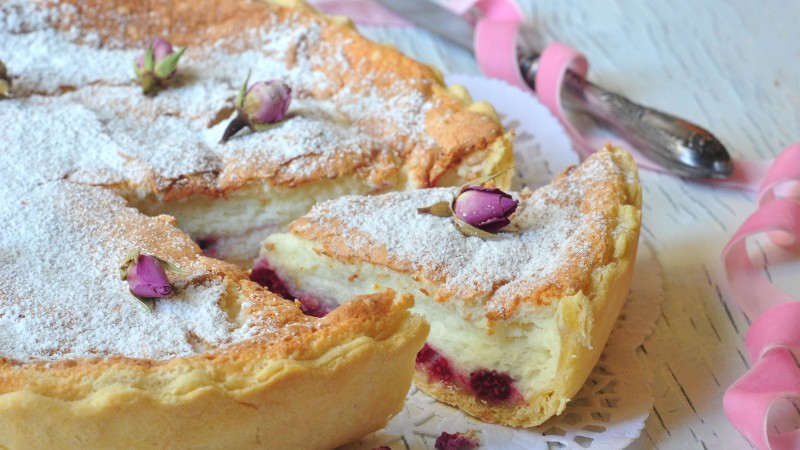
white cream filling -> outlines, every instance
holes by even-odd
[[[283,227],[291,221],[307,212],[315,203],[349,194],[366,194],[372,190],[362,179],[350,176],[331,180],[323,180],[294,187],[276,187],[267,182],[255,182],[229,193],[225,198],[211,198],[203,196],[194,196],[178,200],[165,202],[150,195],[144,196],[126,195],[131,206],[150,216],[165,214],[171,215],[177,219],[179,228],[194,237],[240,235],[250,230],[269,226]]]
[[[413,311],[423,316],[432,325],[427,343],[449,358],[453,368],[465,375],[482,368],[506,373],[514,379],[516,388],[527,397],[552,386],[561,351],[561,339],[559,334],[556,307],[542,307],[527,311],[512,320],[494,322],[491,333],[482,305],[467,302],[461,299],[451,299],[446,302],[437,302],[433,297],[437,285],[424,279],[417,281],[409,274],[399,273],[385,267],[359,262],[346,264],[315,251],[311,242],[290,234],[275,234],[266,239],[261,253],[278,272],[279,276],[294,288],[340,304],[358,295],[384,291],[390,288],[400,295],[411,294],[416,299]]]
[[[315,203],[349,194],[365,194],[375,190],[361,179],[354,176],[303,184],[296,187],[277,187],[265,182],[252,183],[231,193],[223,198],[211,198],[203,196],[194,196],[174,201],[165,202],[150,195],[138,196],[134,193],[124,193],[131,206],[150,216],[165,214],[175,217],[179,228],[195,239],[211,237],[216,238],[215,247],[218,252],[211,255],[244,267],[249,267],[258,254],[259,245],[268,235],[285,229],[289,222],[307,213]]]

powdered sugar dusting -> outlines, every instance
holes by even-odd
[[[187,239],[174,241],[175,236],[166,236],[155,220],[147,218],[124,206],[120,198],[105,189],[81,186],[67,181],[47,182],[18,197],[5,195],[0,206],[0,277],[0,356],[18,360],[41,359],[47,360],[112,355],[140,358],[160,359],[193,354],[200,350],[219,347],[250,337],[250,328],[230,322],[218,303],[226,290],[220,281],[211,278],[193,283],[191,272],[186,285],[175,295],[158,301],[153,312],[148,312],[129,294],[127,283],[119,279],[118,268],[129,251],[152,247],[151,239],[170,239],[175,252],[191,251],[192,242]]]
[[[26,95],[31,92],[53,92],[64,86],[74,87],[101,80],[114,83],[129,82],[132,77],[132,63],[135,53],[129,50],[109,50],[79,45],[73,42],[78,37],[91,41],[91,36],[76,29],[68,34],[60,33],[50,28],[50,22],[60,15],[70,15],[75,13],[74,7],[67,5],[58,5],[58,9],[40,9],[35,2],[18,0],[7,0],[0,7],[0,57],[10,69],[10,73],[18,77],[15,81],[15,91],[20,95]]]
[[[36,97],[23,101],[15,99],[0,102],[0,170],[6,186],[24,191],[46,181],[64,178],[74,171],[92,172],[96,181],[110,183],[122,181],[125,161],[118,156],[116,143],[103,131],[103,125],[92,111],[78,104],[57,103],[47,98]]]
[[[528,191],[512,194],[521,202],[510,224],[496,239],[463,236],[449,219],[418,213],[417,209],[442,201],[451,201],[458,189],[442,188],[392,193],[372,197],[348,196],[317,205],[306,217],[311,220],[296,222],[291,231],[316,239],[320,228],[335,233],[322,238],[334,240],[343,235],[346,249],[336,250],[405,272],[416,272],[442,284],[438,294],[466,299],[489,299],[484,307],[502,316],[509,304],[551,288],[563,293],[571,289],[573,293],[584,283],[594,267],[606,257],[603,248],[613,230],[618,199],[614,197],[614,184],[622,183],[622,174],[607,152],[599,152],[580,167],[555,182],[532,193]],[[587,197],[596,200],[596,204],[586,204]]]
[[[152,98],[143,96],[133,77],[132,63],[141,50],[114,49],[90,45],[93,40],[79,29],[61,33],[48,25],[60,14],[69,15],[75,11],[39,10],[28,1],[9,0],[0,6],[0,56],[15,77],[16,99],[0,103],[0,138],[14,144],[4,158],[17,166],[15,172],[24,178],[43,161],[56,170],[40,171],[39,176],[50,179],[66,176],[73,180],[95,184],[127,183],[144,190],[166,191],[184,176],[203,174],[207,190],[225,191],[253,178],[294,185],[311,180],[358,173],[359,169],[393,158],[375,158],[380,153],[403,154],[413,147],[434,145],[424,130],[424,117],[433,106],[418,90],[399,79],[380,91],[368,76],[342,90],[340,76],[350,65],[341,44],[321,40],[321,22],[298,16],[283,22],[271,15],[259,29],[245,30],[233,43],[231,38],[189,49],[181,60],[179,76],[169,88]],[[249,71],[253,80],[281,79],[291,85],[295,96],[287,123],[268,132],[241,133],[225,144],[219,143],[236,95]],[[301,27],[292,23],[300,19],[309,22]],[[38,135],[34,144],[24,137]]]

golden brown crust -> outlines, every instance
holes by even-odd
[[[241,280],[236,288],[240,295],[252,302],[246,310],[247,315],[259,318],[271,326],[252,339],[223,348],[190,356],[159,361],[112,356],[68,360],[19,362],[1,358],[0,365],[4,372],[0,385],[0,395],[22,389],[35,393],[70,401],[82,399],[111,381],[104,378],[124,374],[147,383],[147,388],[153,391],[171,392],[175,375],[183,372],[212,370],[204,374],[212,382],[241,384],[258,367],[275,360],[308,361],[313,364],[327,352],[362,336],[379,341],[394,338],[410,322],[418,321],[405,311],[412,303],[407,299],[395,303],[393,294],[366,296],[345,308],[340,308],[323,318],[319,319],[304,315],[296,306],[249,281]],[[236,376],[245,376],[236,382]]]
[[[258,30],[266,23],[292,23],[298,27],[319,27],[319,41],[338,43],[335,47],[318,45],[301,50],[312,56],[308,69],[325,73],[328,83],[300,94],[315,99],[327,99],[346,87],[353,96],[369,95],[374,89],[388,99],[386,108],[391,108],[391,98],[399,94],[420,96],[430,107],[417,113],[416,122],[424,122],[424,132],[429,140],[409,137],[404,129],[394,129],[381,117],[360,119],[355,124],[373,135],[381,144],[326,161],[324,165],[299,173],[289,169],[299,161],[289,160],[279,165],[273,163],[257,164],[239,157],[223,162],[222,170],[200,173],[186,173],[174,179],[155,173],[147,188],[164,200],[170,201],[193,195],[219,196],[255,181],[267,180],[275,186],[290,187],[323,179],[341,177],[356,173],[377,189],[433,186],[443,182],[452,182],[479,177],[511,166],[511,144],[502,127],[491,115],[473,111],[443,84],[439,75],[430,67],[410,59],[394,49],[371,42],[350,27],[329,19],[300,2],[292,2],[293,8],[273,3],[216,0],[186,1],[161,0],[144,2],[90,0],[86,2],[67,0],[56,3],[73,5],[74,13],[57,15],[55,26],[66,31],[75,27],[97,35],[105,48],[140,48],[151,36],[164,36],[177,45],[185,45],[196,51],[212,45],[234,53],[265,45],[242,30]],[[466,159],[490,149],[507,156],[497,158],[491,165],[462,166]],[[288,67],[292,67],[299,51],[289,50],[284,57]],[[319,157],[311,154],[304,157],[309,163]],[[340,52],[347,64],[342,64],[335,52]],[[462,173],[456,178],[451,175],[460,169]],[[153,114],[160,115],[166,112],[155,110]]]
[[[239,350],[170,361],[159,364],[138,360],[114,359],[109,360],[61,362],[47,368],[40,365],[0,366],[0,389],[0,444],[6,448],[46,449],[169,448],[294,448],[327,449],[342,445],[385,425],[402,405],[411,375],[410,361],[422,345],[427,325],[392,303],[391,297],[376,297],[360,302],[353,308],[321,321],[318,328],[303,335],[304,346],[296,346],[296,338],[286,333],[279,337],[292,346],[242,345]],[[373,307],[390,315],[371,316],[376,327],[384,327],[376,336],[359,329],[365,314],[375,313]],[[290,350],[285,359],[274,355]]]
[[[243,312],[265,328],[250,340],[191,356],[158,361],[113,356],[72,360],[18,362],[0,358],[0,447],[29,449],[84,448],[143,448],[151,445],[162,448],[333,448],[384,426],[402,405],[410,379],[414,356],[424,341],[428,326],[419,318],[409,315],[410,299],[394,301],[392,293],[361,298],[319,320],[303,315],[297,306],[258,287],[233,266],[184,251],[179,252],[185,267],[204,266],[210,277],[224,277],[230,285],[236,303],[249,302]],[[303,420],[310,421],[297,433],[287,432]],[[178,255],[162,244],[158,248],[161,254]],[[165,224],[164,231],[175,232]]]

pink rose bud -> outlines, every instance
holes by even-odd
[[[155,61],[156,63],[160,62],[173,53],[175,53],[172,44],[168,41],[160,37],[158,37],[153,40],[151,45],[153,49]]]
[[[186,50],[186,47],[181,48],[178,52],[175,52],[171,43],[164,39],[159,37],[152,40],[144,52],[136,60],[134,69],[137,77],[141,83],[145,94],[150,95],[154,93],[157,89],[165,86],[168,80],[174,76],[177,71],[177,66],[180,58]]]
[[[142,298],[159,298],[171,295],[175,291],[168,278],[165,270],[160,260],[152,256],[144,255],[139,255],[135,260],[131,262],[127,268],[127,280],[132,293],[136,296]]]
[[[174,52],[173,46],[166,40],[160,37],[153,39],[149,46],[153,49],[154,63],[158,63]],[[142,69],[144,65],[144,60],[146,55],[146,51],[137,58],[137,68]]]
[[[258,125],[272,124],[282,120],[288,110],[291,100],[291,89],[285,82],[274,80],[254,83],[248,90],[244,98],[241,110],[246,116],[251,126]]]
[[[518,201],[499,189],[476,186],[465,186],[454,200],[452,207],[455,216],[473,227],[489,233],[495,233],[510,223],[509,217],[516,211]]]
[[[221,142],[225,142],[236,133],[245,127],[257,131],[261,131],[269,128],[275,124],[281,122],[285,117],[291,102],[292,88],[281,80],[273,80],[255,83],[247,88],[249,76],[242,87],[236,100],[237,116],[230,122],[223,135]]]

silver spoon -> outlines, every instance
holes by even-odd
[[[678,175],[697,178],[726,178],[732,173],[733,163],[724,146],[709,132],[696,125],[665,113],[636,104],[620,95],[609,92],[587,81],[576,74],[567,72],[564,91],[570,106],[576,107],[607,124],[629,142],[656,163]],[[377,0],[383,5],[416,24],[436,34],[473,52],[474,28],[471,22],[429,0]],[[536,53],[520,52],[519,64],[525,81],[534,89],[539,57]],[[538,49],[543,48],[532,33],[521,33],[522,40],[527,42],[526,48]]]
[[[681,176],[724,179],[733,172],[733,164],[727,151],[718,139],[706,130],[692,123],[660,111],[637,104],[618,94],[606,90],[568,70],[564,80],[564,88],[561,95],[566,94],[567,107],[578,109],[605,123],[654,162]],[[520,59],[520,66],[524,80],[535,90],[535,82],[539,56],[534,52]]]

